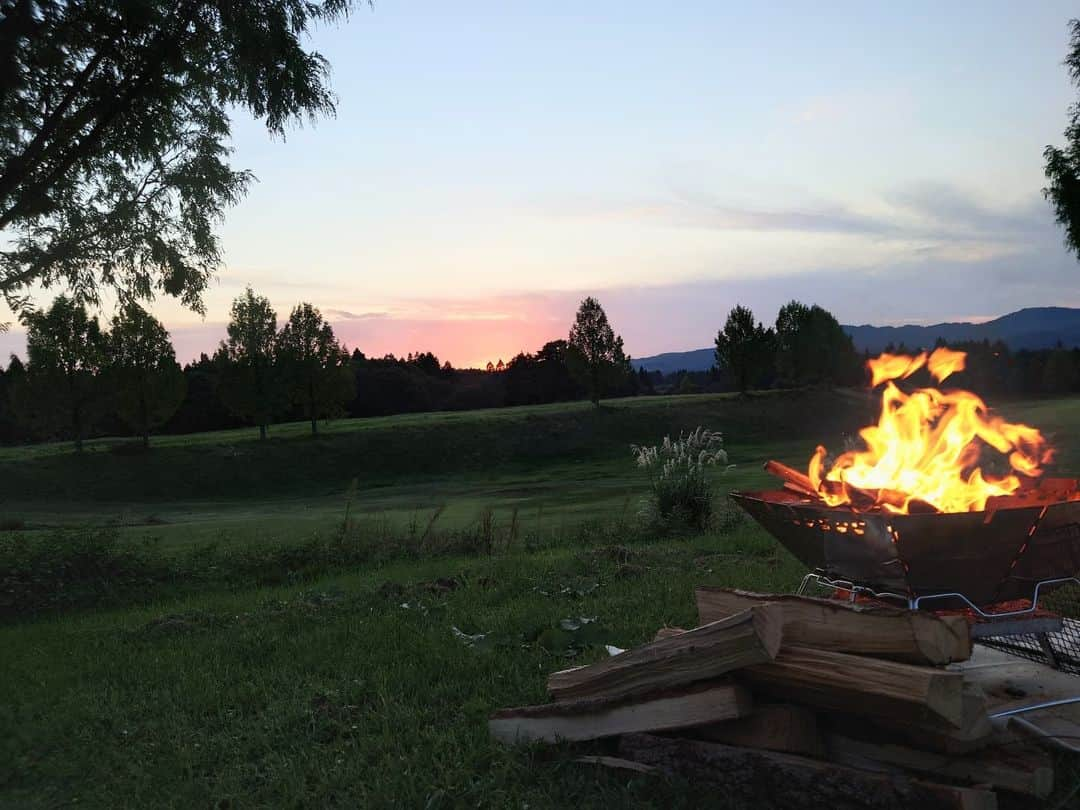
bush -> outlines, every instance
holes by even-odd
[[[630,446],[638,466],[645,469],[651,477],[651,498],[645,505],[648,518],[662,524],[679,523],[703,530],[709,526],[714,514],[714,497],[712,484],[705,468],[727,462],[727,455],[722,446],[722,434],[699,427],[688,434],[680,434],[676,441],[666,435],[661,446]]]
[[[10,534],[0,538],[0,621],[36,615],[56,610],[125,603],[134,597],[151,594],[170,576],[167,566],[151,558],[144,547],[121,545],[115,531],[60,531],[43,534]]]

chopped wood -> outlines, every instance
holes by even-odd
[[[997,810],[997,798],[993,791],[947,785],[862,770],[790,754],[750,749],[700,741],[643,734],[631,734],[621,737],[619,751],[622,756],[686,778],[696,786],[716,786],[726,804],[752,806],[761,810],[768,808],[798,808],[802,810],[864,810],[869,807],[881,810]]]
[[[774,659],[780,647],[782,609],[772,605],[762,604],[686,632],[652,642],[590,665],[553,673],[548,680],[548,691],[557,700],[597,697],[613,698],[670,688],[716,677],[735,669]]]
[[[803,707],[784,704],[757,704],[749,716],[693,729],[690,735],[695,738],[732,745],[819,757],[823,755],[824,748],[815,713]]]
[[[639,731],[662,731],[686,728],[746,716],[752,709],[752,699],[745,689],[733,683],[710,683],[656,694],[635,700],[589,699],[561,702],[544,705],[500,710],[494,713],[489,721],[489,731],[495,739],[510,744],[522,741],[540,740],[548,742],[596,739]]]
[[[713,587],[698,587],[695,592],[700,621],[711,622],[759,604],[780,604],[783,608],[783,644],[797,645],[830,651],[872,656],[910,663],[940,665],[969,659],[972,649],[969,624],[963,616],[939,617],[923,611],[914,611],[878,604],[852,603],[844,601],[780,594],[765,594]]]
[[[868,762],[883,763],[947,779],[987,785],[1017,793],[1044,798],[1053,791],[1053,760],[1047,752],[1032,745],[1010,745],[990,748],[975,755],[959,756],[929,752],[899,745],[858,740],[838,734],[829,734],[826,739],[828,756],[831,760],[855,767],[867,767]]]
[[[758,690],[783,700],[794,701],[814,708],[853,713],[904,724],[939,723],[960,727],[963,720],[962,691],[963,676],[957,672],[804,647],[785,646],[773,662],[746,667],[738,673],[739,678]]]
[[[955,727],[942,721],[926,720],[915,717],[894,719],[860,716],[860,707],[856,706],[843,710],[852,713],[830,715],[830,726],[849,736],[873,739],[880,742],[895,742],[899,739],[919,748],[956,755],[969,753],[997,743],[1000,737],[989,718],[986,699],[977,685],[964,682],[961,701],[962,713],[961,726]]]

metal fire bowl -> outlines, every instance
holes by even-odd
[[[829,578],[847,580],[881,591],[913,596],[960,592],[976,605],[987,605],[1011,599],[1031,598],[1037,581],[1080,574],[1080,501],[1065,501],[1048,505],[963,513],[899,515],[854,513],[847,508],[832,508],[784,490],[730,494],[733,499],[798,559],[812,569],[821,569]]]

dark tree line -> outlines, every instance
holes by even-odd
[[[180,368],[165,327],[141,308],[131,303],[104,329],[82,304],[61,295],[46,312],[26,314],[28,361],[13,357],[7,370],[0,369],[0,442],[17,442],[69,438],[80,448],[89,436],[135,434],[148,447],[151,433],[187,433],[251,425],[265,438],[274,422],[306,419],[316,435],[320,420],[337,417],[363,417],[438,410],[458,410],[561,401],[632,395],[647,389],[629,369],[629,362],[598,301],[585,299],[568,339],[549,342],[534,353],[523,352],[489,370],[455,369],[429,351],[377,358],[343,348],[315,306],[299,303],[281,327],[269,300],[249,289],[232,303],[225,341],[212,353]]]

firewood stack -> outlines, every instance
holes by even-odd
[[[969,810],[998,807],[998,792],[1025,807],[1052,792],[1052,758],[1039,748],[994,730],[981,689],[945,665],[969,659],[972,647],[967,619],[882,606],[785,595],[766,595],[703,587],[695,592],[701,625],[690,630],[663,628],[652,642],[593,664],[552,673],[546,685],[554,703],[496,711],[489,722],[491,734],[501,742],[606,740],[588,761],[634,771],[678,775],[736,806],[820,808],[963,808]]]

